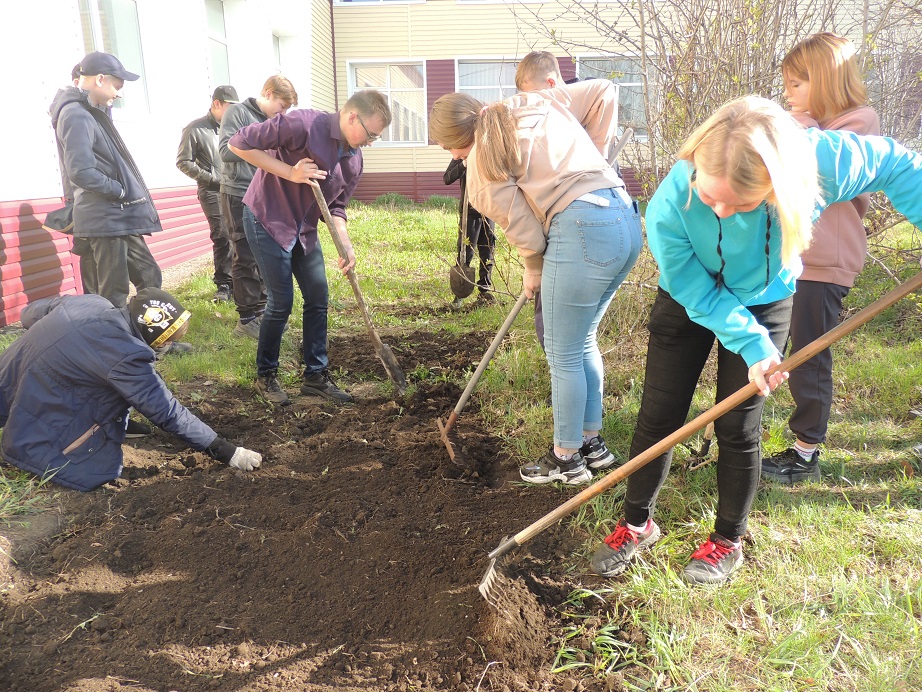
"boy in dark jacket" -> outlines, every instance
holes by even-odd
[[[443,176],[444,184],[449,185],[456,181],[460,183],[461,198],[459,204],[459,231],[457,245],[458,261],[468,268],[471,264],[476,246],[480,258],[479,275],[476,285],[480,293],[478,300],[493,301],[491,276],[494,265],[494,255],[496,238],[494,222],[479,212],[466,201],[466,170],[465,161],[461,159],[452,159]],[[457,295],[452,307],[459,308],[462,300],[461,295]],[[466,211],[466,228],[463,226]]]
[[[239,318],[233,334],[259,339],[260,324],[266,305],[266,292],[256,261],[245,234],[243,223],[243,198],[256,172],[256,168],[229,150],[228,142],[239,130],[248,125],[265,121],[298,105],[298,96],[291,82],[281,75],[275,75],[266,81],[259,96],[247,98],[243,102],[230,106],[222,119],[219,135],[219,150],[223,165],[222,177],[220,186],[223,218],[234,249],[232,274],[233,278],[233,295]]]
[[[122,467],[122,443],[125,438],[129,407],[135,408],[157,426],[236,469],[249,471],[261,465],[261,454],[230,444],[178,402],[154,369],[155,350],[181,337],[187,330],[190,315],[173,296],[159,289],[145,288],[132,298],[129,307],[117,308],[97,295],[67,296],[38,300],[22,311],[21,322],[29,330],[0,355],[0,421],[3,459],[8,463],[69,488],[86,492],[120,476]]]
[[[139,76],[126,70],[116,57],[107,53],[91,52],[79,64],[79,86],[59,90],[51,106],[52,122],[59,142],[63,171],[73,188],[74,200],[73,220],[75,239],[85,239],[97,270],[97,291],[116,307],[125,307],[129,293],[129,283],[134,282],[138,288],[161,287],[161,272],[142,236],[162,229],[156,209],[138,168],[107,112],[117,98],[125,81],[137,80]]]
[[[196,181],[198,188],[197,195],[209,225],[213,251],[214,273],[213,280],[216,286],[215,301],[231,300],[233,251],[226,226],[222,218],[220,193],[223,165],[218,149],[218,140],[221,121],[230,105],[240,103],[236,90],[231,85],[221,85],[214,90],[210,108],[206,115],[190,122],[183,130],[176,160],[177,167],[186,175]]]

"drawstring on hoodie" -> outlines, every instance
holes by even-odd
[[[722,253],[721,243],[722,241],[722,226],[720,217],[715,212],[715,217],[718,224],[718,232],[717,253],[721,261],[721,265],[716,278],[716,284],[718,289],[724,286],[724,281],[723,274],[726,263]],[[771,218],[766,209],[766,241],[764,250],[766,258],[766,272],[765,287],[767,288],[770,282],[770,250],[771,228]]]

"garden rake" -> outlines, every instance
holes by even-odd
[[[450,457],[453,461],[456,455],[452,444],[448,437],[448,433],[455,423],[468,401],[481,376],[528,298],[524,290],[518,298],[515,304],[494,338],[469,381],[457,404],[449,416],[447,423],[443,423],[441,418],[437,419],[437,423],[441,438],[448,451]]]
[[[758,387],[753,381],[729,397],[695,418],[658,443],[638,455],[510,538],[504,537],[496,549],[489,553],[489,565],[477,588],[493,609],[499,610],[498,595],[492,590],[497,588],[499,560],[511,551],[534,537],[587,502],[626,478],[640,468],[705,427],[710,423],[758,393]],[[776,366],[770,369],[768,373],[791,371],[861,326],[900,299],[922,287],[922,272],[920,272],[847,320],[798,351]]]
[[[403,395],[406,390],[407,384],[405,375],[391,349],[388,345],[383,343],[374,326],[367,306],[362,295],[354,269],[350,268],[346,274],[354,293],[377,356],[381,361],[389,377],[397,389],[398,394]],[[331,234],[335,246],[340,257],[346,260],[347,256],[343,243],[335,226],[328,206],[318,183],[311,179],[309,183],[313,191],[324,220]]]

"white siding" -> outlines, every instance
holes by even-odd
[[[76,0],[1,0],[0,5],[0,64],[6,65],[8,74],[27,75],[27,85],[8,96],[8,105],[0,113],[0,126],[5,134],[4,165],[0,170],[0,201],[25,200],[59,196],[62,192],[54,135],[47,110],[57,90],[70,84],[70,70],[85,54]],[[114,115],[116,125],[137,162],[149,188],[189,186],[193,182],[175,168],[175,157],[183,125],[207,111],[214,86],[209,71],[206,19],[203,0],[138,0],[138,19],[150,110],[138,113],[116,108]],[[320,62],[311,52],[311,13],[304,0],[224,0],[231,81],[242,98],[257,95],[266,78],[278,71],[272,44],[272,33],[281,36],[282,70],[306,96],[301,105],[310,105],[311,64]],[[123,91],[128,97],[137,84],[128,82]]]
[[[333,112],[337,107],[334,86],[333,64],[332,60],[333,50],[333,36],[331,26],[330,6],[328,0],[312,0],[311,62],[312,70],[311,95],[311,108]]]

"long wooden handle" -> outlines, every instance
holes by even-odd
[[[467,403],[475,387],[490,361],[528,298],[524,290],[518,298],[512,309],[492,341],[456,405],[454,409],[454,414],[459,415]]]
[[[518,546],[523,544],[585,503],[629,476],[635,471],[705,427],[710,423],[758,393],[758,386],[753,381],[659,442],[638,455],[507,540],[488,555],[491,559],[501,556]],[[920,272],[847,320],[801,349],[778,365],[769,370],[769,374],[793,370],[843,337],[861,326],[906,295],[922,287],[922,272]]]
[[[632,137],[634,132],[633,128],[628,127],[623,132],[621,137],[618,141],[612,148],[608,158],[609,165],[614,166],[617,158],[620,153]]]
[[[348,260],[346,249],[341,237],[334,224],[332,216],[319,185],[316,181],[309,179],[308,183],[312,188],[323,218],[331,234],[333,242],[341,259]],[[371,320],[370,313],[366,304],[353,268],[349,268],[346,274],[352,288],[371,339],[376,350],[381,350],[382,342]]]

